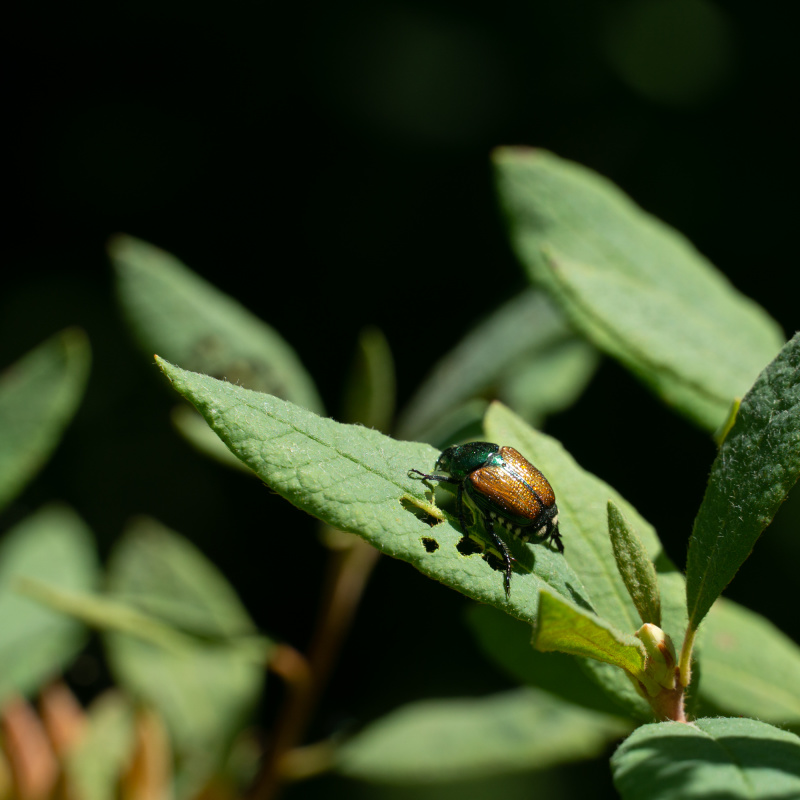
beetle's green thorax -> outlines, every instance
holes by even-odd
[[[463,445],[452,446],[443,451],[436,464],[436,470],[448,473],[454,478],[462,479],[481,467],[502,463],[502,459],[499,454],[500,449],[499,445],[486,442],[471,442]]]

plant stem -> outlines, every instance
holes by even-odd
[[[691,661],[693,648],[696,635],[697,629],[690,626],[686,632],[681,651],[679,662],[679,683],[684,689],[688,687],[691,682]]]
[[[676,687],[672,690],[665,690],[656,697],[651,699],[651,704],[659,720],[663,721],[667,720],[686,723],[689,721],[685,714],[684,699],[684,688],[676,682]]]
[[[346,549],[331,553],[316,624],[308,654],[306,679],[290,680],[288,693],[278,717],[269,748],[265,754],[260,773],[249,796],[249,800],[269,800],[276,797],[286,776],[284,766],[290,755],[302,740],[309,721],[336,661],[346,634],[350,627],[368,578],[379,555],[378,551],[360,539],[353,538],[353,542]]]

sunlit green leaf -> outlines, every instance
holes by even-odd
[[[734,424],[721,446],[712,467],[707,490],[695,522],[687,556],[687,603],[692,627],[696,628],[716,599],[749,555],[763,530],[768,525],[800,475],[800,334],[796,334],[759,376],[752,388],[743,398]]]
[[[531,646],[531,627],[487,605],[475,604],[467,608],[467,620],[485,657],[490,660],[515,681],[541,688],[576,705],[610,714],[620,714],[621,708],[608,694],[598,691],[597,683],[584,668],[580,660],[559,652],[540,652]]]
[[[623,669],[637,677],[643,675],[646,656],[643,646],[635,637],[622,633],[595,615],[546,592],[542,592],[540,599],[539,616],[533,632],[532,645],[542,652],[556,651],[601,661]]]
[[[611,541],[619,571],[643,623],[649,623],[661,626],[661,603],[655,568],[635,530],[615,504],[609,499],[608,506],[608,522]]]
[[[640,209],[617,187],[591,170],[541,150],[501,148],[493,154],[499,194],[509,225],[512,244],[532,279],[545,289],[571,321],[594,344],[626,365],[662,398],[711,432],[722,423],[732,400],[746,392],[765,363],[773,359],[784,339],[778,325],[758,306],[740,293],[680,234]]]
[[[505,597],[502,573],[476,553],[464,555],[456,548],[462,537],[456,520],[433,503],[431,486],[409,474],[410,468],[432,469],[439,453],[428,445],[397,441],[364,426],[345,425],[315,415],[279,399],[179,369],[158,358],[158,363],[177,391],[193,402],[219,436],[269,487],[297,506],[338,529],[358,534],[386,554],[408,561],[422,572],[474,598],[502,607],[517,617],[533,622],[536,616],[539,588],[547,587],[588,606],[580,581],[561,555],[544,546],[532,547],[512,542],[512,552],[517,559],[510,600]]]
[[[492,404],[485,421],[485,434],[489,440],[515,447],[545,474],[553,487],[559,511],[559,523],[565,547],[564,558],[581,578],[596,614],[624,633],[633,634],[640,626],[639,616],[619,573],[608,533],[607,504],[611,499],[636,529],[649,558],[655,565],[662,602],[663,627],[674,641],[680,641],[686,624],[684,579],[666,555],[651,525],[609,485],[581,468],[556,440],[531,428],[500,404]],[[650,718],[650,709],[620,670],[588,659],[584,665],[601,685],[631,712],[644,719]]]

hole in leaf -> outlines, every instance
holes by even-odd
[[[464,536],[455,547],[462,556],[469,556],[483,552],[483,549],[480,544],[468,536]]]
[[[430,553],[436,552],[439,548],[439,543],[434,539],[429,537],[425,537],[421,540],[427,552]]]

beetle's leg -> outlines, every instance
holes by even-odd
[[[556,547],[559,553],[564,554],[564,545],[559,530],[558,523],[553,523],[553,520],[548,520],[545,527],[545,532],[542,538],[542,542],[552,542]]]
[[[556,521],[554,522],[552,518],[547,520],[545,524],[531,535],[535,536],[538,540],[544,543],[553,542],[559,553],[564,554],[564,547],[558,524],[556,511]],[[544,527],[544,533],[541,532]]]
[[[564,554],[564,547],[557,523],[550,532],[549,539],[555,544],[557,549],[559,553]]]
[[[408,474],[415,473],[423,477],[423,479],[436,481],[450,483],[459,483],[458,479],[454,478],[450,476],[432,475],[424,473],[419,470],[411,468]]]
[[[512,561],[516,560],[511,555],[507,545],[494,529],[494,523],[492,517],[487,513],[484,518],[487,532],[498,549],[502,554],[505,566],[504,586],[507,599],[510,597],[510,585],[512,570]]]

